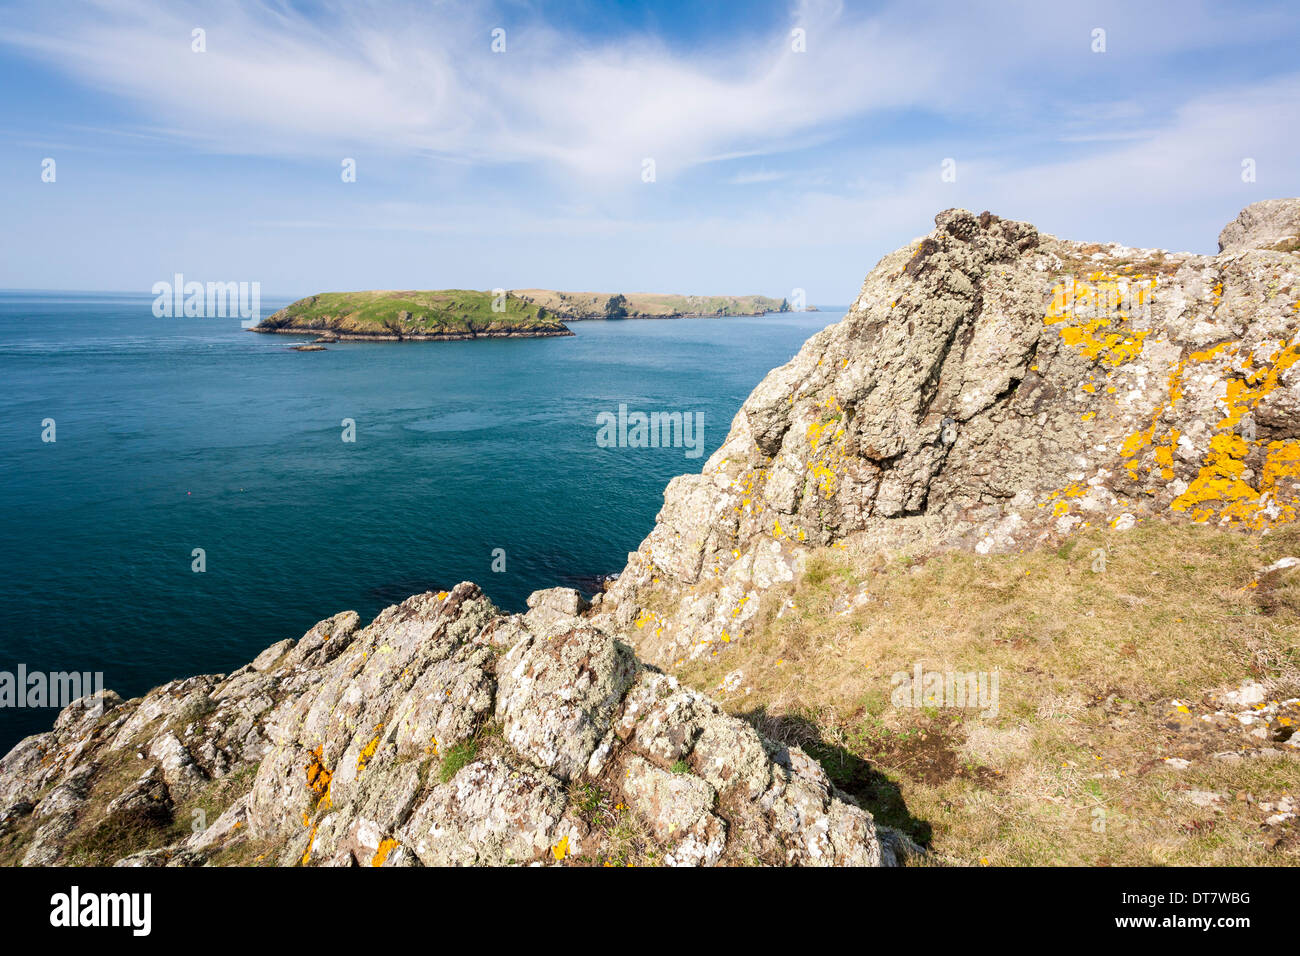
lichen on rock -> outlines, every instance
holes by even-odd
[[[382,612],[364,629],[350,612],[321,622],[299,641],[277,644],[237,672],[169,684],[131,702],[109,695],[96,710],[78,702],[63,712],[52,731],[24,740],[0,761],[0,789],[5,805],[4,851],[30,865],[91,862],[154,866],[239,862],[344,866],[560,864],[626,861],[628,834],[633,832],[639,860],[679,865],[737,862],[886,863],[871,815],[833,787],[808,758],[763,741],[751,726],[639,661],[625,643],[580,615],[588,608],[576,593],[541,592],[527,615],[502,616],[475,585],[465,582],[449,591],[420,594]],[[219,800],[224,804],[203,827],[188,827],[190,808]],[[107,845],[99,828],[102,819],[128,821]],[[121,754],[131,775],[116,771]],[[755,838],[752,828],[780,836]]]

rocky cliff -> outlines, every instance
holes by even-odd
[[[872,816],[834,788],[821,768],[800,750],[772,743],[704,697],[638,661],[626,645],[581,619],[585,604],[574,590],[538,591],[525,615],[502,616],[472,583],[448,592],[421,594],[383,612],[366,628],[351,611],[321,622],[299,640],[281,641],[235,673],[179,680],[129,702],[109,693],[100,704],[75,703],[62,712],[51,732],[25,739],[0,762],[0,853],[9,864],[203,865],[241,863],[384,866],[555,863],[874,865],[893,862],[908,841],[875,825]]]
[[[115,696],[66,708],[50,732],[25,739],[0,761],[0,863],[436,865],[470,863],[891,864],[916,848],[840,790],[800,747],[775,742],[663,671],[684,659],[743,645],[763,594],[798,575],[813,547],[1004,552],[1106,526],[1117,531],[1160,520],[1263,533],[1296,519],[1300,476],[1300,199],[1252,205],[1222,232],[1219,255],[1204,256],[1059,240],[1023,223],[951,209],[938,215],[935,231],[880,261],[845,319],[813,337],[790,363],[772,372],[745,402],[725,442],[701,472],[671,482],[657,525],[593,609],[571,590],[536,592],[525,615],[502,615],[473,584],[410,598],[365,626],[349,611],[268,649],[239,671],[172,682],[130,702]]]
[[[938,214],[934,231],[886,257],[871,271],[847,317],[811,338],[792,361],[770,373],[745,402],[723,444],[699,473],[672,480],[655,527],[604,600],[601,612],[650,661],[666,664],[715,651],[743,638],[766,588],[796,576],[809,547],[851,544],[888,550],[957,547],[988,553],[1041,544],[1102,523],[1121,530],[1155,518],[1261,531],[1296,519],[1300,484],[1300,321],[1300,199],[1252,204],[1222,231],[1218,256],[1059,240],[1026,223],[955,209]]]

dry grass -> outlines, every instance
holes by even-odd
[[[1300,862],[1298,822],[1267,828],[1257,803],[1300,794],[1300,752],[1274,753],[1230,763],[1212,759],[1210,749],[1240,749],[1244,739],[1196,740],[1168,723],[1173,698],[1185,702],[1195,715],[1214,709],[1210,696],[1257,678],[1276,699],[1300,694],[1300,571],[1251,586],[1260,568],[1285,555],[1300,555],[1300,532],[1291,528],[1258,538],[1200,527],[1151,524],[1126,532],[1087,532],[1063,546],[990,557],[955,552],[915,558],[826,549],[812,557],[802,581],[765,595],[756,629],[715,658],[685,666],[679,674],[688,683],[714,692],[726,672],[742,669],[740,689],[723,698],[732,710],[752,717],[765,732],[803,745],[884,821],[905,828],[944,862],[1007,864],[1268,864]],[[912,673],[918,662],[926,672],[998,673],[997,715],[968,707],[912,705],[892,700],[896,672]],[[1187,798],[1190,790],[1216,791],[1224,796],[1215,806],[1198,807]],[[1192,764],[1179,772],[1163,760],[1184,755]]]

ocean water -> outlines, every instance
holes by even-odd
[[[130,698],[174,677],[234,670],[266,647],[346,608],[364,620],[411,594],[472,579],[503,609],[520,610],[531,590],[560,584],[593,591],[597,576],[617,571],[651,528],[669,478],[699,469],[724,438],[739,406],[766,372],[788,360],[811,334],[842,317],[843,309],[752,318],[572,323],[576,337],[434,343],[344,343],[306,354],[288,348],[309,338],[244,333],[236,319],[154,319],[148,295],[0,292],[0,670],[103,672],[105,686]],[[628,410],[703,412],[705,451],[597,447],[596,415]],[[0,753],[26,734],[49,728],[52,709],[0,708]],[[343,442],[343,419],[355,420],[355,442]],[[41,440],[45,419],[55,420],[55,442]],[[194,549],[203,549],[206,571],[192,571]],[[504,549],[505,571],[493,571],[494,549]],[[266,301],[263,315],[286,303]]]

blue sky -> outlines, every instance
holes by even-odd
[[[0,3],[0,287],[141,291],[179,271],[198,281],[259,281],[265,296],[360,288],[493,287],[788,295],[802,287],[811,303],[846,304],[878,257],[929,230],[935,212],[954,205],[1032,221],[1042,230],[1074,238],[1213,253],[1218,230],[1250,201],[1300,194],[1300,15],[1294,2],[1264,3],[843,3],[187,3],[127,0],[110,4]],[[340,179],[343,159],[356,160],[356,183]],[[56,161],[56,182],[41,182],[46,157]],[[205,30],[206,52],[192,51],[193,29]],[[942,181],[942,162],[955,159],[956,181]],[[505,29],[505,52],[490,49],[496,28]],[[1255,182],[1241,180],[1244,159],[1254,160]],[[1093,52],[1095,29],[1105,30],[1105,53]],[[655,160],[655,182],[642,181],[646,158]],[[792,49],[795,29],[804,31],[806,51]]]

